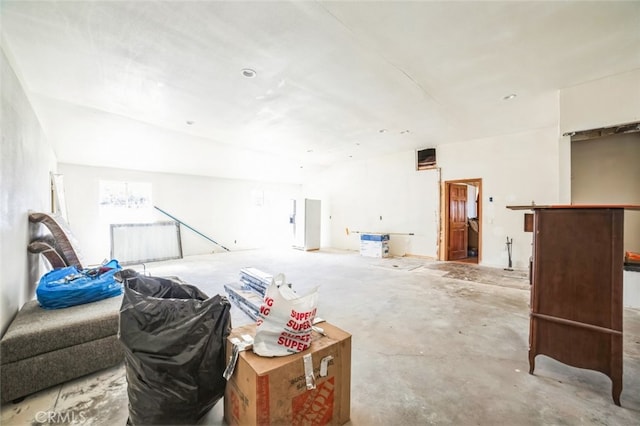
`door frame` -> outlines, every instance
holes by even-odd
[[[482,220],[482,178],[468,178],[462,179],[443,181],[441,189],[440,236],[440,249],[438,255],[438,260],[448,261],[448,237],[450,213],[449,203],[450,201],[449,192],[451,184],[468,184],[476,187],[477,191],[478,207],[477,205],[478,215],[478,225],[479,229],[478,236],[478,264],[482,259],[482,235],[483,231]]]

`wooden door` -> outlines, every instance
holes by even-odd
[[[462,259],[467,257],[467,252],[468,236],[466,208],[467,198],[467,186],[463,184],[449,184],[449,212],[448,235],[448,255],[447,260],[453,260]]]

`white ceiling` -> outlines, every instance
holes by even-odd
[[[154,2],[128,1],[1,1],[2,45],[22,83],[60,162],[218,176],[301,182],[305,174],[331,165],[397,151],[404,151],[458,141],[558,125],[558,89],[640,68],[640,2],[534,2],[478,2],[246,1]],[[257,77],[249,79],[240,74],[243,68],[255,69]],[[508,102],[502,99],[513,92],[518,96]]]

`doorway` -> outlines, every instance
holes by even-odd
[[[481,242],[482,232],[481,226],[482,220],[482,178],[444,181],[443,199],[441,217],[443,217],[441,231],[441,239],[442,243],[439,255],[440,260],[464,262],[478,264],[481,259],[482,246]]]

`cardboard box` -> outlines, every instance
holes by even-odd
[[[361,241],[376,241],[378,242],[389,241],[390,237],[389,234],[361,234]]]
[[[373,257],[382,258],[389,257],[389,249],[388,242],[363,241],[361,242],[360,251],[361,256],[366,257]]]
[[[360,249],[360,255],[367,257],[374,257],[383,258],[389,256],[389,234],[361,234]]]
[[[303,352],[282,357],[260,357],[249,350],[240,353],[233,375],[227,382],[224,400],[224,419],[230,425],[342,425],[350,420],[351,348],[351,335],[325,321],[317,325],[324,330],[326,336],[313,332],[311,347]],[[255,324],[234,328],[227,343],[227,360],[230,356],[232,349],[231,339],[235,337],[240,338],[244,333],[255,337]],[[303,359],[306,354],[311,354],[316,389],[308,390]]]

